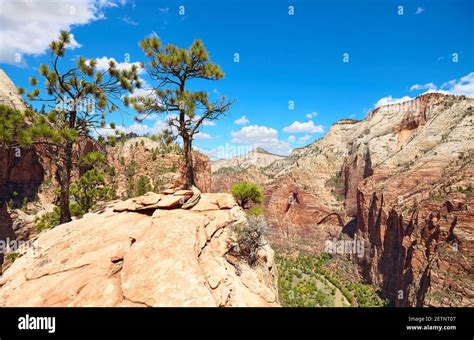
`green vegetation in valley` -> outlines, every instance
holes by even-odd
[[[331,255],[325,254],[317,256],[300,254],[296,255],[289,255],[285,253],[279,253],[276,257],[276,261],[279,275],[278,284],[281,302],[284,306],[295,307],[335,306],[336,289],[343,295],[345,300],[352,306],[369,307],[379,307],[387,305],[387,302],[382,300],[378,295],[377,287],[359,282],[344,279],[335,273],[328,270],[326,265],[331,259]]]
[[[277,255],[276,260],[278,272],[278,286],[280,295],[280,299],[283,306],[292,307],[306,307],[329,306],[334,306],[334,289],[327,288],[326,291],[322,288],[320,282],[324,282],[323,265],[331,258],[327,255],[323,255],[319,257],[309,256],[300,256],[294,257],[282,255]]]

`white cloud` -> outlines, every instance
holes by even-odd
[[[455,85],[456,84],[456,80],[451,80],[447,82],[446,82],[441,85],[442,88],[449,88]]]
[[[135,21],[130,17],[127,15],[120,17],[120,20],[125,23],[130,25],[135,26],[139,25],[139,23]]]
[[[105,8],[117,6],[117,3],[123,4],[123,2],[112,0],[107,1],[89,0],[44,1],[38,0],[20,1],[0,0],[0,21],[2,26],[0,32],[0,62],[11,64],[25,65],[23,56],[19,62],[15,61],[16,55],[40,55],[46,51],[50,42],[58,37],[61,30],[70,31],[72,27],[83,25],[93,21],[105,18],[103,11]],[[79,43],[72,37],[71,48],[81,47]]]
[[[417,15],[422,13],[426,10],[424,8],[420,7],[418,7],[415,13],[415,15]]]
[[[457,95],[464,95],[470,97],[474,97],[474,72],[472,72],[467,75],[460,78],[460,80],[452,80],[448,82],[444,83],[442,87],[444,87],[446,92],[450,94]]]
[[[278,131],[272,128],[264,126],[254,125],[249,126],[244,126],[241,130],[237,131],[232,131],[231,134],[232,139],[231,142],[235,143],[239,143],[247,145],[251,145],[253,147],[260,147],[270,152],[278,154],[286,155],[291,152],[291,147],[288,142],[284,141],[278,139]]]
[[[313,112],[309,113],[305,116],[309,119],[310,119],[314,117],[317,117],[318,115],[318,113],[316,112]]]
[[[296,139],[297,138],[293,135],[291,135],[288,137],[288,141],[290,142],[294,142]]]
[[[399,98],[394,98],[390,95],[389,95],[378,100],[376,104],[373,106],[377,108],[382,106],[392,104],[396,104],[411,100],[414,99],[408,96],[406,96]]]
[[[129,132],[135,133],[139,135],[143,135],[151,132],[151,128],[150,128],[145,124],[139,123],[137,122],[126,128],[126,133],[131,133]]]
[[[245,115],[240,118],[234,121],[235,124],[240,125],[245,125],[249,123],[249,121],[246,117]]]
[[[431,82],[430,83],[422,84],[424,85],[418,84],[412,85],[410,88],[411,91],[428,90],[436,90],[437,88],[435,84]]]
[[[290,125],[286,127],[282,128],[284,132],[297,133],[320,133],[324,132],[324,129],[322,125],[319,125],[315,126],[312,120],[307,121],[309,122],[303,122],[295,121]]]
[[[419,89],[427,89],[424,93],[440,93],[450,95],[464,95],[468,97],[474,97],[474,71],[464,76],[459,79],[455,79],[445,82],[438,88],[434,83],[429,83],[424,85],[433,85],[431,86],[427,86]]]
[[[306,135],[304,136],[303,136],[299,138],[299,142],[304,143],[302,142],[307,142],[311,137],[310,135]]]
[[[450,95],[463,95],[474,98],[474,72],[470,72],[470,73],[458,79],[451,80],[444,83],[438,88],[435,84],[431,82],[423,85],[417,84],[411,86],[410,90],[414,91],[421,90],[427,90],[422,94],[429,93],[440,93]],[[394,98],[390,95],[378,100],[374,107],[378,107],[390,104],[397,104],[414,99],[408,96],[406,96],[399,98]]]
[[[126,133],[126,128],[123,126],[116,126],[115,130],[111,128],[110,125],[107,125],[107,126],[103,128],[96,128],[93,134],[95,136],[101,136],[105,137],[111,135],[115,135],[115,131],[124,132]]]
[[[96,63],[97,61],[96,69],[99,71],[104,71],[108,69],[109,67],[110,62],[112,61],[114,62],[117,69],[122,71],[123,70],[128,70],[133,66],[131,65],[136,65],[137,67],[137,73],[140,74],[144,72],[144,70],[141,66],[141,62],[118,62],[115,58],[103,56],[103,57],[99,58],[95,58]]]
[[[208,134],[203,132],[199,132],[194,135],[194,138],[199,139],[210,139],[212,138],[211,135]]]
[[[145,120],[156,121],[160,119],[160,115],[156,114],[157,113],[154,113],[150,114],[138,114],[137,117],[140,121]]]
[[[161,133],[164,129],[169,127],[167,123],[164,119],[160,119],[155,122],[152,126],[142,123],[136,122],[131,125],[127,127],[121,125],[117,125],[115,129],[112,129],[109,124],[107,127],[103,128],[96,129],[96,134],[101,136],[114,135],[116,130],[126,133],[126,134],[131,133],[135,133],[139,135],[143,135],[148,134],[152,135]]]
[[[208,120],[204,120],[202,123],[203,126],[215,126],[216,124],[215,122]]]

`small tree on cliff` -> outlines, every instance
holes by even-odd
[[[242,208],[246,209],[248,203],[252,202],[256,204],[259,204],[263,202],[263,194],[262,189],[257,185],[252,183],[244,182],[233,184],[231,188],[231,192],[234,197]]]
[[[115,111],[124,93],[133,92],[134,86],[141,87],[137,73],[138,68],[135,64],[126,70],[120,70],[112,60],[105,71],[96,69],[97,62],[93,59],[87,60],[82,57],[78,57],[75,68],[60,67],[67,48],[71,43],[70,33],[62,31],[58,39],[50,42],[51,61],[49,66],[44,64],[40,66],[39,73],[45,80],[43,91],[35,87],[27,96],[29,100],[38,100],[46,103],[51,110],[47,113],[42,112],[43,118],[55,132],[50,134],[49,145],[55,147],[51,154],[55,156],[55,162],[57,167],[56,176],[60,186],[60,222],[64,223],[71,220],[69,205],[69,193],[73,163],[73,148],[79,137],[89,138],[92,130],[106,126],[105,120],[106,114]],[[31,86],[38,86],[38,81],[33,76],[30,80]],[[110,124],[111,128],[115,128],[114,124]],[[21,94],[25,91],[20,89]]]
[[[195,40],[188,49],[180,48],[170,44],[163,47],[158,37],[154,36],[149,36],[139,43],[149,60],[147,71],[151,78],[156,82],[153,87],[153,91],[148,95],[126,99],[143,118],[153,113],[163,113],[168,114],[168,122],[169,128],[162,133],[173,140],[179,136],[183,139],[183,150],[185,162],[185,186],[189,188],[194,185],[194,175],[192,153],[192,142],[195,135],[201,128],[205,120],[215,120],[230,109],[232,103],[223,96],[219,102],[211,102],[206,91],[192,91],[188,90],[189,81],[193,79],[218,80],[225,76],[219,66],[211,62],[207,51],[201,40]],[[201,109],[202,113],[196,115],[196,109]]]

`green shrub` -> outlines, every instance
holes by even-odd
[[[257,207],[253,207],[247,210],[247,216],[258,216],[263,214],[263,208],[259,206]]]
[[[106,157],[105,155],[95,151],[92,151],[80,157],[80,164],[86,166],[95,166],[99,164],[102,164],[106,162]]]
[[[142,175],[138,180],[135,186],[135,196],[140,196],[150,191],[152,191],[152,189],[149,178],[146,176]]]
[[[110,196],[110,190],[106,187],[105,178],[103,172],[97,168],[93,168],[85,173],[70,186],[70,195],[74,203],[76,203],[78,207],[74,207],[75,216],[81,216],[93,209],[97,204],[99,202],[107,201]],[[71,209],[73,208],[71,204]]]
[[[237,201],[240,206],[245,209],[250,201],[257,204],[263,203],[263,192],[261,188],[257,185],[252,183],[245,182],[241,182],[233,185],[231,189],[232,194]]]
[[[7,254],[6,254],[4,258],[5,258],[5,260],[13,263],[20,255],[19,253],[15,252],[11,252]]]
[[[53,211],[44,214],[40,217],[35,219],[35,226],[37,231],[40,232],[54,227],[60,224],[60,211],[59,207],[55,206]]]

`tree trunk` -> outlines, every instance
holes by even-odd
[[[193,162],[192,155],[192,143],[191,139],[188,134],[187,136],[182,136],[183,138],[184,155],[185,161],[185,185],[186,189],[191,189],[192,186],[195,185],[194,178]]]
[[[71,177],[72,164],[73,142],[67,142],[64,151],[64,155],[63,164],[59,172],[60,196],[60,223],[66,223],[71,221],[71,215],[69,207],[69,192]]]

